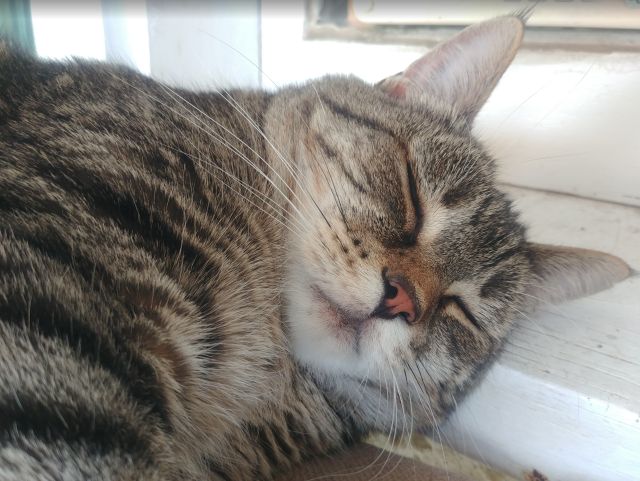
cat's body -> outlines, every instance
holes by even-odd
[[[507,200],[493,185],[493,163],[470,134],[469,124],[515,53],[522,29],[521,20],[510,16],[491,25],[504,45],[472,68],[491,62],[485,86],[473,88],[473,80],[463,79],[464,95],[449,78],[440,91],[417,91],[411,71],[375,87],[353,78],[334,77],[273,93],[243,92],[200,94],[172,91],[129,70],[87,62],[45,63],[0,46],[0,468],[0,477],[85,477],[263,479],[307,456],[341,448],[372,428],[392,431],[437,425],[495,359],[516,315],[551,288],[550,298],[571,297],[603,288],[626,276],[624,262],[591,252],[556,250],[529,244]],[[564,294],[570,270],[582,273],[570,293]],[[487,34],[484,27],[458,43]],[[420,76],[432,73],[417,63]]]
[[[173,104],[174,112],[158,103],[172,104],[170,94],[154,82],[133,73],[94,63],[45,64],[11,55],[2,50],[4,80],[11,71],[20,76],[1,90],[14,103],[4,106],[2,203],[3,336],[3,356],[16,351],[25,357],[13,360],[3,357],[2,372],[3,428],[11,430],[14,419],[19,443],[24,431],[52,422],[51,437],[76,448],[70,436],[109,457],[111,450],[117,450],[114,462],[131,449],[135,469],[161,446],[157,468],[161,476],[200,460],[212,471],[233,470],[244,480],[270,473],[274,461],[297,460],[301,454],[340,446],[343,428],[307,375],[296,369],[289,355],[282,328],[279,287],[286,253],[283,227],[271,219],[281,213],[248,191],[253,188],[267,199],[277,199],[273,185],[242,162],[237,162],[238,155],[210,137],[202,128],[219,132],[267,175],[265,141],[231,104],[237,100],[260,124],[268,95],[237,92],[232,97],[188,95],[189,100],[243,139],[242,144],[200,116]],[[85,441],[75,432],[74,424],[98,432]],[[121,443],[118,431],[128,422],[130,434]],[[35,101],[24,97],[39,88]],[[245,187],[233,183],[230,176],[243,180]],[[121,407],[117,397],[131,397]],[[10,124],[18,111],[20,125]],[[43,365],[43,372],[33,371],[33,365]],[[82,455],[74,460],[83,467]],[[10,460],[2,458],[0,469]],[[90,373],[79,375],[89,365]]]

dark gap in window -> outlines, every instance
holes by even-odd
[[[323,0],[320,9],[317,20],[317,25],[326,25],[328,24],[340,26],[347,26],[348,6],[348,0]]]

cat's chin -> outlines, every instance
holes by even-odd
[[[294,358],[308,369],[323,376],[346,376],[351,378],[372,379],[396,372],[402,364],[402,360],[410,343],[410,330],[401,316],[396,319],[384,319],[369,315],[354,316],[342,309],[325,294],[320,288],[314,285],[298,286],[287,300],[287,334],[289,338]]]

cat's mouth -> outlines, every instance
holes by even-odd
[[[331,332],[339,340],[346,341],[360,338],[370,325],[376,320],[390,319],[396,316],[390,316],[386,309],[381,309],[378,307],[368,314],[355,314],[342,307],[325,293],[316,285],[311,286],[314,299],[319,307],[325,311],[322,319],[326,321]]]

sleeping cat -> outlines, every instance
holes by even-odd
[[[531,244],[508,200],[495,186],[494,161],[471,133],[472,121],[515,55],[523,34],[523,19],[509,15],[472,26],[426,54],[401,73],[372,86],[354,77],[332,76],[272,93],[249,91],[198,93],[172,90],[126,68],[85,61],[52,62],[35,59],[3,44],[0,48],[0,471],[1,479],[269,479],[309,456],[343,448],[374,428],[388,432],[434,427],[444,419],[494,362],[517,316],[541,302],[559,301],[593,293],[626,278],[630,270],[622,260],[599,252]]]

